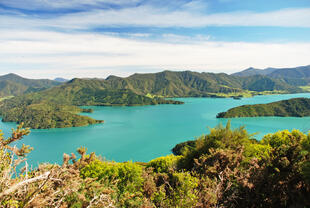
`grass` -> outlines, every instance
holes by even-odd
[[[301,89],[304,90],[308,92],[310,92],[310,86],[309,85],[307,86],[300,86]]]
[[[4,100],[9,99],[15,96],[7,96],[5,97],[0,97],[0,102]]]
[[[284,91],[264,91],[260,92],[254,91],[249,91],[247,90],[242,92],[226,93],[209,93],[207,94],[213,95],[217,97],[229,98],[230,97],[241,97],[245,98],[252,97],[258,95],[262,95],[279,94],[284,94],[288,92]],[[309,89],[310,91],[310,88]]]

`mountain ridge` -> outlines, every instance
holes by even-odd
[[[21,95],[27,93],[40,91],[55,86],[59,85],[62,83],[47,79],[29,79],[25,78],[13,73],[11,73],[4,75],[0,76],[0,97],[13,96]]]

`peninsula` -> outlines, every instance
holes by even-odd
[[[279,101],[266,104],[245,105],[229,109],[228,111],[219,113],[217,114],[217,118],[223,118],[246,117],[262,117],[266,116],[289,117],[301,117],[310,116],[310,98],[294,98],[292,99]]]

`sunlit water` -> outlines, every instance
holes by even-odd
[[[32,130],[30,135],[25,137],[22,142],[35,148],[29,156],[29,162],[35,166],[41,162],[61,163],[63,153],[68,153],[75,152],[76,148],[83,146],[87,147],[89,152],[93,151],[105,158],[109,160],[122,161],[148,161],[156,157],[171,154],[171,150],[175,144],[197,137],[208,132],[208,127],[213,127],[221,123],[226,124],[227,119],[217,119],[216,114],[238,105],[265,103],[296,97],[306,97],[310,98],[310,93],[305,94],[273,95],[263,96],[259,96],[237,100],[229,98],[183,98],[177,99],[184,101],[185,105],[168,105],[125,107],[92,107],[95,113],[89,114],[85,114],[97,119],[104,119],[105,123],[85,127],[58,129],[42,130]],[[305,132],[310,129],[310,117],[298,118],[263,117],[259,118],[239,118],[231,119],[232,127],[237,127],[245,125],[247,130],[252,133],[259,132],[255,137],[259,140],[265,134],[284,129],[299,129]],[[6,123],[0,122],[0,130],[1,128],[7,137],[12,129],[16,127],[16,123]]]

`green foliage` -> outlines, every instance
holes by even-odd
[[[140,199],[138,198],[142,196],[142,186],[144,180],[142,176],[142,171],[143,171],[141,166],[135,163],[130,162],[122,163],[108,162],[104,162],[99,160],[95,160],[81,169],[81,173],[80,173],[83,178],[95,178],[99,181],[107,181],[111,185],[116,186],[116,199],[121,206],[133,207],[138,204],[142,203]]]
[[[266,148],[259,146],[255,146],[256,140],[253,140],[251,135],[242,127],[232,130],[230,127],[230,122],[228,122],[225,128],[221,125],[214,128],[210,129],[210,134],[202,136],[195,140],[195,145],[192,145],[188,148],[187,146],[183,147],[182,154],[184,157],[181,158],[179,164],[179,168],[183,169],[184,168],[188,170],[192,168],[194,164],[194,160],[200,157],[205,154],[209,154],[211,149],[223,148],[226,149],[233,149],[235,150],[244,147],[244,153],[249,159],[260,154],[266,154]],[[262,151],[259,152],[254,152],[254,149],[258,149]]]
[[[45,102],[39,103],[32,103],[26,104],[22,102],[14,102],[17,100],[15,98],[5,101],[0,108],[0,113],[4,122],[11,122],[24,123],[24,126],[36,129],[59,128],[70,127],[83,126],[102,122],[103,121],[98,121],[88,117],[79,115],[75,115],[83,110],[75,106],[63,105]]]
[[[157,190],[151,198],[156,207],[179,207],[190,208],[194,206],[197,202],[197,196],[195,192],[199,182],[198,178],[191,176],[190,173],[184,172],[175,172],[170,175],[158,175],[165,183],[161,184],[160,182],[159,190]]]
[[[163,173],[163,172],[167,173],[172,170],[175,170],[178,160],[182,157],[180,156],[169,155],[167,156],[161,157],[151,160],[147,165],[147,167],[151,167],[153,168],[155,172],[159,173]]]
[[[192,140],[184,142],[183,142],[176,145],[172,150],[173,154],[176,155],[181,155],[185,152],[183,151],[187,151],[187,149],[191,149],[196,148],[196,141]]]
[[[266,104],[246,105],[241,106],[229,109],[227,112],[222,112],[217,115],[217,118],[221,118],[244,117],[250,117],[269,116],[292,117],[299,117],[310,116],[310,99],[306,98],[294,98],[292,99],[279,101]]]

